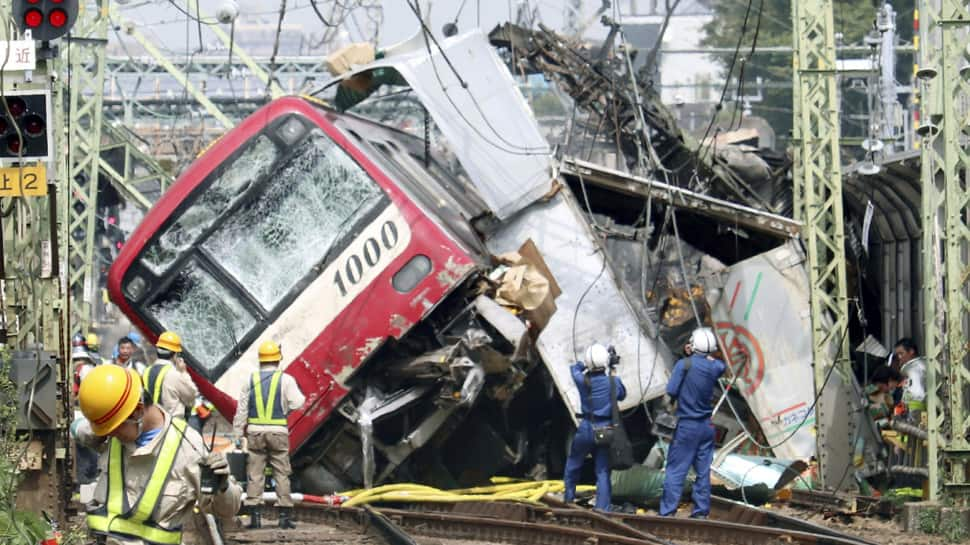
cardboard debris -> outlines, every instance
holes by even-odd
[[[555,298],[561,294],[561,290],[533,241],[529,239],[517,251],[500,255],[497,260],[507,267],[500,279],[495,301],[504,306],[519,310],[540,331],[545,327],[552,315],[556,311]]]
[[[324,63],[327,70],[335,77],[350,71],[353,67],[368,64],[374,61],[376,55],[374,46],[369,43],[355,43],[346,46],[327,56]]]

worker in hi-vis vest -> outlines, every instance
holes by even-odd
[[[152,402],[160,407],[173,416],[184,419],[188,410],[194,405],[198,390],[186,370],[185,362],[182,358],[182,346],[180,337],[175,332],[165,331],[160,335],[156,345],[156,350],[158,357],[154,363],[143,371],[142,378],[145,389],[152,398]]]
[[[258,352],[260,367],[244,384],[237,401],[237,408],[233,422],[234,434],[237,441],[244,437],[248,454],[247,469],[248,480],[247,495],[244,503],[251,517],[250,528],[260,528],[264,474],[267,463],[272,467],[275,487],[280,528],[294,528],[292,513],[293,502],[290,493],[289,431],[287,425],[287,414],[303,406],[305,398],[293,376],[280,371],[279,365],[282,358],[280,346],[275,341],[265,341],[260,346]]]
[[[134,370],[114,365],[99,365],[81,380],[78,397],[83,417],[71,427],[71,433],[77,443],[100,452],[101,473],[92,502],[86,506],[88,528],[101,545],[177,545],[194,542],[201,537],[183,536],[183,524],[190,520],[197,506],[229,522],[240,506],[241,488],[231,477],[226,456],[220,452],[208,452],[200,434],[154,404],[141,385],[141,379]],[[204,469],[212,476],[204,487]]]

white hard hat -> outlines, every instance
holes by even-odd
[[[93,362],[94,358],[90,354],[83,346],[76,346],[72,348],[71,358],[72,360],[81,359],[85,359],[89,360]]]
[[[717,349],[717,340],[712,330],[706,327],[702,327],[694,330],[691,335],[691,346],[693,351],[697,353],[706,355],[715,352]]]
[[[93,365],[83,364],[78,372],[78,377],[80,381],[83,381],[88,374],[96,367]]]
[[[594,343],[588,347],[585,353],[585,363],[588,370],[605,370],[608,364],[610,356],[606,347],[598,343]]]

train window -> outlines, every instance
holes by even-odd
[[[273,182],[262,188],[262,193],[250,199],[232,213],[202,245],[215,262],[238,281],[265,309],[273,309],[300,280],[329,255],[330,249],[345,230],[343,226],[379,203],[383,194],[380,188],[353,159],[319,130],[314,130],[309,137],[299,143],[290,158],[279,165],[273,174]]]
[[[143,254],[142,263],[155,274],[162,275],[182,253],[186,252],[212,222],[241,198],[255,181],[269,174],[279,155],[277,148],[273,141],[264,135],[260,135],[254,141],[225,171],[215,177],[207,189],[201,192],[198,199],[152,243],[148,247]]]
[[[245,335],[256,323],[255,317],[223,286],[193,260],[180,270],[168,289],[149,306],[148,311],[165,329],[179,331],[187,351],[192,355],[194,360],[207,369],[217,366],[237,344],[237,340]]]

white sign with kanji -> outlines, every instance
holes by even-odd
[[[36,53],[35,42],[32,40],[0,40],[0,70],[5,72],[31,70],[36,69]]]

